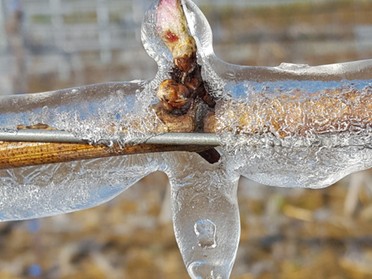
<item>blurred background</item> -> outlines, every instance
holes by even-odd
[[[32,221],[0,223],[0,278],[169,278],[188,278],[174,239],[169,209],[167,177],[157,172],[149,176],[111,202],[85,211]],[[156,65],[143,50],[140,38],[140,27],[144,12],[151,4],[151,0],[0,0],[0,94],[18,94],[28,92],[39,92],[92,83],[138,79],[150,79],[155,75]],[[280,189],[264,186],[242,178],[238,192],[242,226],[241,242],[232,276],[233,279],[272,278],[372,278],[372,174],[366,171],[348,177],[333,186],[323,190]],[[231,63],[251,65],[278,65],[282,62],[301,63],[316,65],[372,58],[372,1],[364,0],[260,0],[249,1],[200,0],[196,2],[206,15],[213,29],[215,50],[218,56]]]

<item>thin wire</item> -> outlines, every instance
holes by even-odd
[[[20,130],[15,131],[11,130],[7,131],[0,131],[0,141],[7,141],[30,142],[43,142],[64,143],[84,143],[86,142],[76,137],[72,134],[64,131],[54,130],[50,130],[28,129]]]
[[[32,142],[68,143],[85,143],[88,141],[78,138],[70,133],[65,131],[55,130],[26,129],[25,129],[23,130],[11,131],[0,131],[0,141]],[[152,144],[177,145],[194,145],[217,146],[221,145],[221,141],[217,135],[212,133],[166,133],[152,136],[149,138],[143,141],[143,143]]]
[[[63,143],[75,143],[82,144],[90,142],[88,141],[77,137],[67,131],[53,130],[29,129],[24,129],[22,130],[0,130],[0,141],[27,142]],[[151,135],[146,139],[141,138],[137,141],[128,142],[133,144],[140,143],[162,145],[183,145],[206,146],[222,146],[223,144],[221,139],[216,133],[163,133],[165,134]],[[369,143],[360,145],[356,144],[344,144],[337,147],[354,146],[371,148]],[[323,141],[328,142],[327,137],[321,137]]]

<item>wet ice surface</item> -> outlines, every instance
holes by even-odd
[[[108,143],[119,140],[127,142],[149,136],[149,131],[162,130],[162,123],[154,116],[155,112],[149,107],[155,98],[152,93],[156,85],[156,80],[151,82],[141,81],[93,85],[67,89],[44,93],[12,96],[0,98],[0,117],[1,129],[16,130],[19,125],[28,126],[40,123],[46,124],[54,129],[68,131],[80,138],[95,143],[99,142]]]
[[[156,161],[146,156],[130,156],[123,158],[116,157],[47,165],[41,166],[19,168],[0,171],[0,191],[1,197],[7,197],[0,200],[0,216],[1,220],[13,220],[34,218],[53,215],[61,213],[74,211],[100,204],[111,199],[138,181],[138,180],[157,169]]]
[[[337,111],[326,109],[314,112],[311,106],[306,109],[300,106],[308,101],[314,104],[322,97],[328,97],[341,106],[353,106],[364,98],[371,99],[371,61],[365,61],[316,67],[283,64],[279,67],[243,67],[224,63],[214,56],[209,25],[197,7],[190,1],[185,1],[185,9],[189,24],[198,44],[198,58],[203,67],[203,74],[213,94],[220,99],[216,108],[216,117],[223,146],[218,149],[223,158],[217,164],[211,165],[198,155],[184,152],[125,156],[5,170],[0,170],[0,220],[15,220],[47,216],[91,207],[111,199],[151,172],[159,170],[167,174],[171,182],[173,219],[176,238],[186,266],[191,278],[228,278],[235,258],[240,234],[239,214],[236,195],[238,177],[242,175],[264,184],[285,187],[305,187],[320,188],[330,185],[350,173],[372,167],[371,130],[371,109],[366,105],[363,119],[355,119],[353,124],[346,127],[328,125],[324,133],[315,132],[318,126],[299,134],[292,134],[289,124],[286,130],[290,135],[264,129],[269,125],[266,119],[268,111],[264,109],[249,111],[250,105],[255,102],[267,107],[278,98],[279,107],[287,112],[285,105],[291,102],[300,109],[307,118],[320,116],[337,118]],[[159,64],[159,71],[153,82],[140,81],[73,88],[45,94],[7,97],[0,99],[0,129],[14,130],[20,125],[47,124],[54,128],[71,132],[80,138],[95,142],[108,143],[119,140],[124,144],[134,141],[141,141],[165,129],[150,107],[155,101],[155,91],[160,81],[167,77],[172,58],[155,33],[155,7],[146,14],[142,34],[145,48]],[[352,91],[359,92],[351,104],[345,96]],[[252,126],[259,130],[253,133]]]
[[[307,65],[299,65],[284,63],[277,67],[255,67],[232,65],[218,59],[213,52],[212,33],[207,21],[198,8],[190,2],[185,8],[191,31],[196,39],[199,58],[203,65],[204,78],[211,86],[213,94],[222,100],[217,101],[216,114],[217,129],[225,145],[224,151],[231,168],[236,172],[260,183],[274,186],[319,188],[329,186],[350,173],[372,167],[372,109],[371,105],[372,93],[372,60],[368,60],[311,67]],[[359,113],[352,116],[357,108]]]
[[[347,81],[290,81],[268,82],[240,82],[232,86],[232,90],[226,90],[233,101],[218,104],[217,117],[217,124],[221,137],[226,144],[225,149],[235,160],[235,170],[241,174],[260,183],[274,186],[319,188],[329,186],[345,176],[356,171],[370,168],[372,164],[372,128],[371,124],[372,116],[371,106],[372,92],[372,80],[359,80]]]

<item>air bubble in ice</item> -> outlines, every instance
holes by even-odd
[[[207,219],[200,219],[195,222],[194,227],[194,231],[197,237],[198,241],[198,245],[203,248],[214,248],[217,246],[216,241],[216,226],[211,220]]]
[[[214,269],[215,268],[208,263],[209,262],[203,261],[200,261],[196,262],[191,263],[188,268],[189,275],[190,275],[192,279],[221,279],[225,278],[227,279],[229,277],[223,277],[220,275],[216,275]]]

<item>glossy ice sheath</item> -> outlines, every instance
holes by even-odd
[[[255,67],[232,65],[218,59],[213,52],[212,33],[207,21],[195,4],[186,1],[185,9],[190,29],[196,39],[200,60],[203,64],[204,78],[221,100],[217,102],[216,113],[212,130],[220,134],[226,144],[225,149],[233,170],[241,174],[261,183],[274,186],[319,188],[328,186],[350,173],[372,167],[372,60],[368,60],[311,67],[307,65],[297,65],[284,63],[277,67]]]
[[[189,273],[192,278],[228,278],[234,262],[240,234],[236,189],[239,176],[243,175],[264,184],[285,187],[306,187],[319,188],[328,186],[350,173],[372,167],[372,60],[311,67],[304,65],[283,64],[278,67],[253,67],[233,65],[223,62],[214,55],[212,45],[212,32],[204,16],[194,3],[188,0],[182,2],[189,28],[196,41],[199,64],[202,66],[203,76],[211,91],[218,99],[214,115],[205,117],[205,130],[218,134],[224,144],[218,150],[222,156],[220,162],[211,165],[195,153],[177,152],[105,158],[19,168],[0,171],[0,220],[16,220],[46,216],[73,211],[97,205],[114,197],[148,174],[157,170],[165,172],[171,181],[173,219],[176,238]],[[54,128],[68,131],[80,138],[108,144],[122,138],[122,144],[135,139],[139,141],[166,130],[150,106],[156,102],[155,91],[160,82],[166,78],[173,62],[171,54],[156,33],[156,4],[145,16],[142,33],[144,45],[149,54],[158,62],[159,70],[154,80],[94,85],[34,95],[4,97],[0,99],[0,129],[16,130],[19,125],[27,126],[42,123]]]
[[[102,203],[111,199],[132,185],[140,179],[158,168],[156,160],[150,160],[147,156],[125,157],[127,158],[113,157],[106,159],[98,159],[31,167],[18,168],[0,171],[0,194],[2,198],[0,200],[0,219],[4,221],[11,220],[22,220],[54,215],[88,208]]]
[[[135,81],[130,82],[98,84],[35,94],[0,97],[0,107],[1,113],[0,117],[1,129],[15,130],[20,126],[29,126],[41,123],[45,124],[54,129],[67,131],[72,133],[79,138],[88,140],[94,142],[100,141],[107,142],[118,139],[119,134],[131,137],[135,132],[139,137],[142,127],[145,133],[161,123],[157,122],[153,111],[147,108],[155,98],[147,93],[152,91],[152,83],[147,81]],[[137,125],[137,130],[130,128]]]

